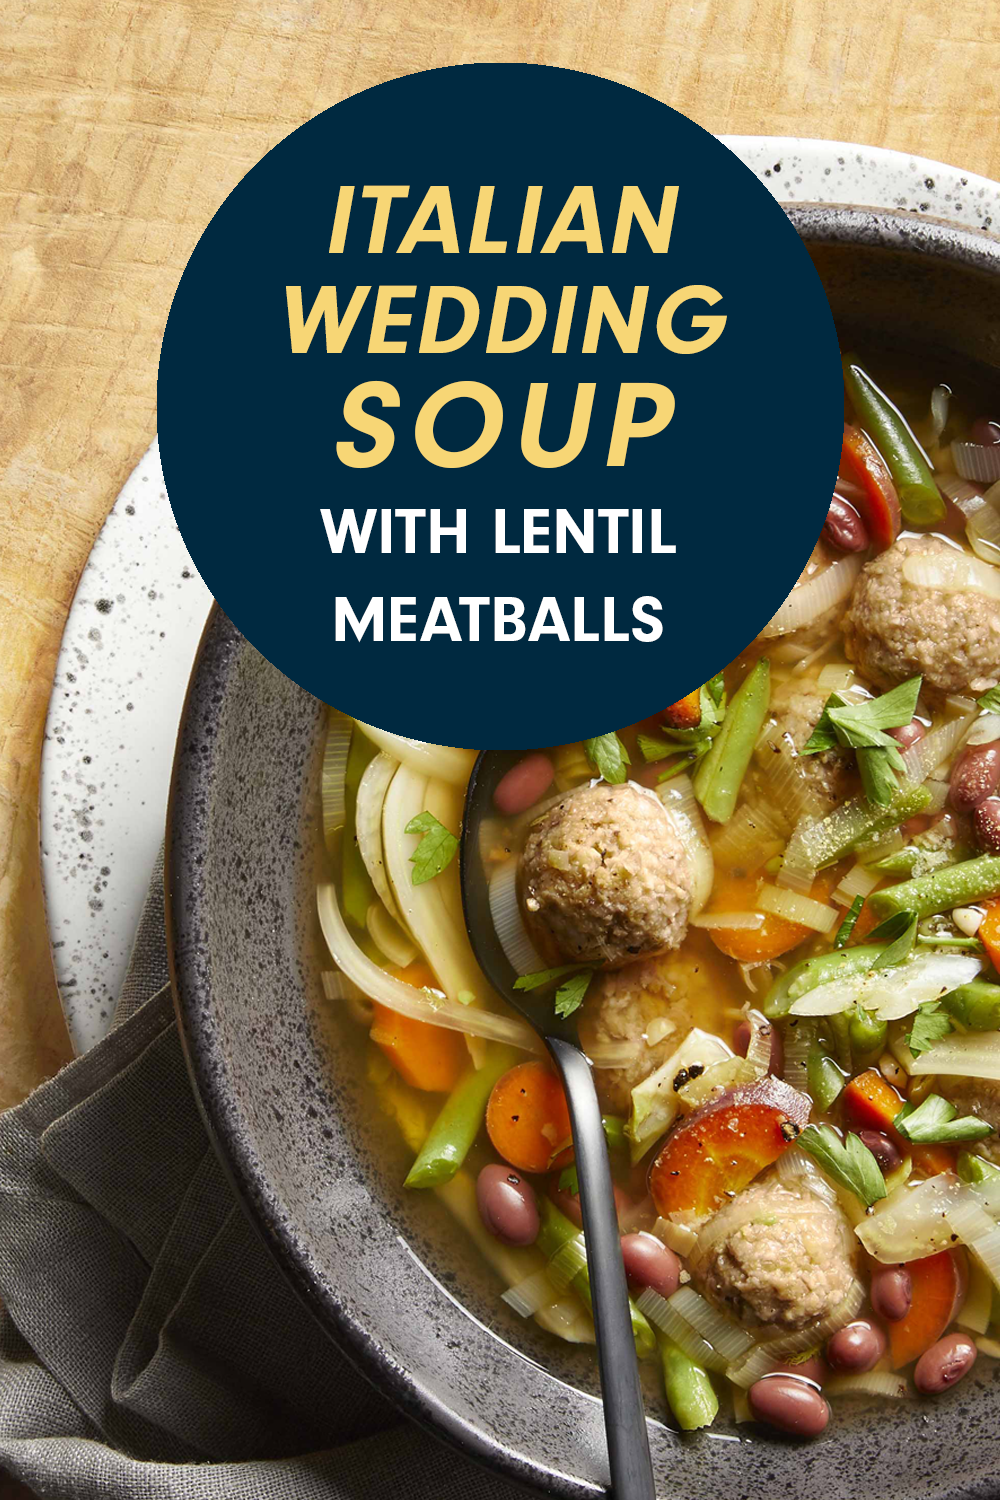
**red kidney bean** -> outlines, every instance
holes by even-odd
[[[477,1182],[477,1204],[485,1227],[497,1238],[509,1245],[520,1246],[532,1244],[539,1233],[539,1214],[534,1191],[530,1183],[512,1167],[492,1163],[481,1170]]]
[[[863,552],[869,547],[869,537],[864,521],[855,508],[842,496],[835,493],[832,497],[826,521],[822,533],[823,539],[832,546],[843,552]]]
[[[770,1034],[770,1052],[768,1069],[771,1074],[777,1077],[782,1077],[784,1072],[784,1054],[783,1041],[779,1029],[768,1023]],[[734,1037],[734,1049],[739,1055],[746,1057],[749,1046],[752,1029],[749,1020],[743,1020],[737,1025]]]
[[[764,1376],[751,1387],[748,1394],[752,1412],[757,1419],[780,1431],[794,1436],[811,1437],[818,1436],[827,1426],[830,1414],[828,1405],[820,1393],[802,1379],[784,1375]]]
[[[974,443],[989,446],[1000,443],[1000,423],[983,418],[979,418],[974,422],[970,431],[969,440]]]
[[[958,758],[951,772],[949,797],[951,805],[957,812],[971,812],[996,791],[1000,778],[1000,740],[967,747]]]
[[[870,1292],[871,1305],[877,1315],[891,1322],[901,1321],[908,1314],[912,1301],[912,1278],[904,1265],[894,1266],[873,1265]]]
[[[912,719],[909,724],[888,730],[889,735],[894,738],[903,750],[908,749],[922,740],[926,734],[926,726],[917,719]]]
[[[580,1228],[582,1228],[582,1214],[579,1196],[557,1186],[558,1177],[552,1179],[553,1185],[550,1190],[550,1196],[558,1208]],[[618,1220],[634,1207],[633,1201],[616,1183],[613,1188]]]
[[[886,1335],[880,1326],[867,1320],[858,1320],[837,1331],[830,1339],[826,1348],[826,1358],[831,1368],[837,1372],[862,1373],[872,1370],[885,1353],[887,1345]]]
[[[1000,854],[1000,798],[989,797],[977,807],[973,816],[973,828],[979,847],[989,853]]]
[[[964,1377],[972,1369],[977,1357],[977,1348],[971,1337],[962,1333],[953,1333],[942,1338],[921,1356],[914,1369],[914,1382],[918,1391],[923,1394],[938,1394],[949,1388]]]
[[[883,1173],[887,1175],[896,1170],[902,1163],[902,1153],[893,1141],[884,1133],[870,1129],[858,1130],[859,1138],[875,1158]]]
[[[495,805],[501,813],[507,816],[513,816],[525,811],[541,799],[548,790],[554,778],[554,768],[550,759],[540,751],[525,757],[503,776],[494,791],[493,798]]]
[[[773,1369],[768,1372],[768,1378],[779,1375],[793,1377],[819,1387],[823,1385],[829,1374],[826,1362],[819,1356],[814,1356],[796,1365],[782,1364],[775,1365]]]
[[[640,1232],[621,1236],[621,1246],[626,1275],[631,1285],[637,1289],[651,1288],[665,1298],[672,1296],[679,1286],[681,1265],[677,1255],[653,1235]]]

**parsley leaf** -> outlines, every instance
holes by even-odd
[[[613,784],[624,783],[627,779],[627,768],[631,763],[626,749],[616,732],[611,732],[587,740],[584,747],[587,758],[598,773],[607,782]]]
[[[878,698],[851,704],[838,693],[831,694],[809,739],[799,753],[803,755],[821,753],[838,747],[855,750],[867,800],[874,805],[887,806],[899,788],[894,772],[904,773],[905,766],[899,746],[887,731],[907,724],[913,719],[922,679],[915,676]]]
[[[666,740],[655,739],[642,734],[638,735],[638,741],[644,757],[648,761],[659,759],[670,753],[682,748],[691,752],[704,753],[710,746],[718,726],[712,722],[707,728],[700,724],[694,727],[677,729],[667,726],[661,726],[662,733],[667,736]]]
[[[419,844],[409,859],[414,867],[411,879],[414,885],[422,884],[439,875],[453,859],[459,848],[459,839],[429,812],[423,811],[410,819],[405,828],[406,833],[423,835]]]
[[[668,780],[694,765],[711,748],[712,738],[698,730],[683,731],[666,731],[677,735],[673,743],[654,739],[643,734],[638,735],[638,745],[646,763],[654,763],[671,756],[675,757],[657,779],[661,782]],[[685,736],[696,736],[689,740]]]
[[[888,744],[895,744],[887,732],[863,720],[856,720],[847,716],[853,712],[846,707],[842,709],[834,707],[827,710],[829,720],[837,736],[838,743],[842,744],[847,748],[887,748]]]
[[[715,679],[700,688],[699,693],[700,719],[698,727],[704,732],[721,725],[725,714],[726,696],[720,673]]]
[[[922,682],[921,676],[915,676],[876,698],[851,705],[838,711],[838,723],[863,726],[882,731],[905,726],[913,719]]]
[[[916,913],[907,912],[894,914],[908,919],[901,933],[894,940],[889,942],[872,966],[870,972],[890,968],[904,963],[912,953],[916,942],[918,919]]]
[[[675,757],[659,776],[659,781],[663,782],[694,766],[709,751],[725,717],[727,699],[722,672],[718,674],[699,689],[699,719],[697,724],[687,728],[677,728],[667,725],[661,725],[664,740],[643,734],[638,735],[638,745],[646,763],[653,763]]]
[[[557,1015],[565,1018],[573,1014],[582,1004],[593,976],[593,970],[585,969],[574,975],[558,988],[555,997],[555,1011]]]
[[[950,1033],[952,1029],[950,1017],[941,1007],[940,1002],[929,1002],[920,1006],[913,1017],[911,1028],[906,1037],[906,1042],[914,1056],[918,1056],[932,1047]]]
[[[843,1141],[830,1125],[809,1125],[798,1136],[796,1144],[810,1154],[829,1177],[853,1193],[867,1208],[887,1195],[884,1178],[875,1158],[856,1134],[848,1134]]]
[[[834,726],[829,717],[831,706],[843,704],[844,700],[838,694],[831,694],[827,701],[821,714],[815,725],[809,738],[798,752],[799,756],[823,753],[838,748],[839,742]]]
[[[839,949],[845,947],[849,940],[859,919],[864,900],[860,895],[856,895],[835,936],[833,944],[834,949]]]
[[[900,788],[895,771],[905,767],[893,765],[893,755],[901,761],[897,746],[893,751],[886,746],[881,748],[859,747],[855,753],[866,799],[874,806],[888,806]]]
[[[593,969],[571,964],[549,969],[518,977],[514,983],[515,990],[534,990],[570,975],[556,991],[554,999],[555,1012],[558,1016],[567,1017],[573,1014],[582,1003],[594,974]]]
[[[561,1171],[558,1181],[558,1187],[560,1191],[567,1191],[575,1196],[579,1194],[579,1184],[576,1164],[571,1164]]]
[[[514,988],[518,990],[533,990],[562,977],[568,974],[578,972],[582,966],[577,964],[569,964],[521,976],[515,980]]]
[[[678,753],[679,746],[677,741],[671,742],[655,739],[640,732],[637,738],[638,747],[646,763],[654,763],[667,757]]]
[[[873,943],[890,943],[906,931],[914,917],[914,912],[903,910],[893,913],[868,934],[867,941]]]
[[[714,706],[719,712],[719,717],[712,722],[720,722],[724,713],[727,697],[724,684],[724,674],[720,671],[701,689],[701,693],[709,698]],[[702,696],[702,706],[704,714],[704,696]]]
[[[993,1133],[993,1127],[972,1115],[959,1118],[956,1107],[937,1094],[928,1094],[918,1107],[908,1102],[894,1118],[893,1125],[897,1132],[913,1144],[927,1144],[977,1140]]]
[[[1000,711],[1000,685],[995,685],[976,700],[979,706],[982,710],[996,712]]]

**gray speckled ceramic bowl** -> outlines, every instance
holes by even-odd
[[[318,843],[316,804],[323,708],[269,665],[217,611],[209,623],[192,678],[176,756],[170,815],[167,882],[172,963],[182,1034],[210,1130],[249,1211],[298,1291],[362,1370],[413,1417],[499,1469],[560,1496],[579,1497],[602,1490],[606,1481],[603,1424],[591,1354],[561,1345],[515,1317],[434,1200],[400,1191],[406,1156],[396,1134],[367,1104],[358,1039],[324,1011],[318,975],[324,964],[313,904]],[[962,1500],[996,1495],[1000,1481],[1000,1428],[993,1366],[985,1362],[955,1393],[936,1402],[856,1410],[841,1404],[825,1437],[803,1448],[750,1429],[726,1429],[682,1439],[653,1414],[649,1425],[659,1489],[693,1500],[731,1500],[759,1493],[846,1500],[863,1490],[877,1500]],[[891,213],[803,207],[792,215],[814,256],[847,341],[855,328],[904,347],[935,347],[1000,371],[1000,241]],[[660,1414],[664,1405],[651,1380],[648,1410]]]

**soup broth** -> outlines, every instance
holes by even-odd
[[[661,1374],[661,1410],[688,1431],[710,1425],[721,1409],[805,1438],[819,1435],[838,1399],[934,1396],[1000,1349],[1000,977],[1000,407],[984,382],[892,355],[860,363],[845,360],[845,433],[841,468],[825,529],[789,598],[760,636],[710,683],[641,721],[583,743],[531,749],[500,784],[480,840],[497,932],[522,982],[575,1022],[595,1072],[614,1175],[637,1353]],[[557,1340],[593,1343],[589,1284],[566,1101],[537,1036],[490,988],[474,961],[463,920],[456,853],[473,752],[407,741],[332,712],[322,786],[325,849],[318,910],[332,960],[323,982],[334,1024],[350,1029],[373,1104],[405,1143],[407,1192],[432,1196],[490,1270],[498,1299]]]

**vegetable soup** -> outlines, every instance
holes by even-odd
[[[822,1433],[840,1399],[934,1397],[1000,1349],[1000,426],[980,387],[932,383],[911,361],[865,365],[846,359],[843,462],[823,532],[794,589],[757,641],[713,680],[643,721],[582,743],[530,750],[499,784],[481,838],[494,923],[519,980],[575,1023],[595,1071],[615,1183],[636,1350],[662,1372],[663,1410],[685,1431],[708,1427],[721,1411],[808,1439]],[[537,1036],[485,983],[465,934],[456,858],[466,786],[476,753],[403,739],[331,711],[322,790],[327,859],[318,912],[331,959],[323,990],[345,1025],[363,1028],[372,1101],[396,1122],[412,1155],[406,1189],[436,1196],[496,1273],[497,1298],[559,1339],[593,1343],[589,1280],[566,1098]]]

